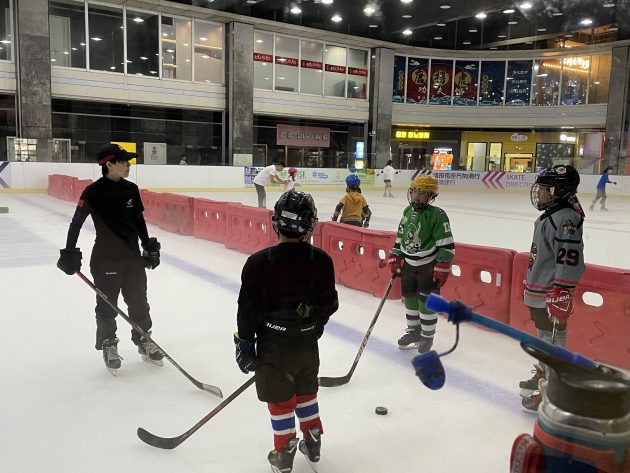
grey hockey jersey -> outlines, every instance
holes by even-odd
[[[573,292],[579,281],[585,269],[583,250],[583,217],[571,207],[565,206],[546,211],[535,221],[533,240],[530,251],[527,276],[525,282],[524,301],[527,306],[537,308],[542,308],[546,307],[545,295],[554,287],[561,287]]]

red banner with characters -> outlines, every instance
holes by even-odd
[[[463,60],[455,62],[454,93],[454,105],[461,105],[472,106],[476,105],[477,97],[477,91],[479,71],[479,65],[478,61],[470,61]]]
[[[366,77],[368,76],[368,70],[363,68],[360,68],[348,67],[348,74],[351,75]]]
[[[451,92],[453,81],[453,60],[438,60],[440,59],[431,61],[431,72],[430,91],[429,104],[436,105],[451,105]]]
[[[299,63],[298,59],[289,57],[276,56],[275,59],[276,64],[278,64],[297,67]]]
[[[323,63],[319,61],[307,60],[302,59],[304,60],[301,60],[301,67],[303,68],[321,70],[323,69]]]
[[[326,64],[324,69],[328,72],[340,73],[345,74],[346,70],[346,66],[336,65]]]
[[[415,58],[409,57],[408,60],[407,85],[407,103],[425,103],[427,98],[428,82],[428,77],[429,59]]]
[[[272,62],[273,58],[274,57],[270,54],[260,53],[254,53],[253,56],[254,61],[259,62]]]

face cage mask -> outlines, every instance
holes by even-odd
[[[531,187],[530,194],[530,199],[532,204],[536,209],[541,211],[545,210],[551,206],[556,200],[554,194],[555,188],[550,186],[542,185],[540,183],[536,183]],[[539,189],[544,187],[548,189],[551,197],[548,203],[542,204],[539,200]]]
[[[412,188],[409,188],[407,193],[408,201],[414,210],[422,210],[426,209],[429,205],[433,203],[438,194],[436,193],[426,192],[429,194],[429,198],[426,203],[417,203],[412,200]]]

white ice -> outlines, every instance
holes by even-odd
[[[143,363],[130,340],[128,324],[118,318],[120,351],[125,360],[115,379],[105,370],[100,352],[94,350],[94,294],[79,278],[66,276],[55,267],[59,247],[63,247],[74,205],[39,194],[0,194],[0,206],[9,206],[9,214],[0,214],[0,298],[3,334],[0,351],[4,374],[0,388],[0,471],[13,473],[49,471],[62,473],[139,472],[269,472],[266,456],[274,444],[266,406],[257,400],[253,386],[175,450],[159,450],[143,444],[135,434],[139,425],[158,435],[170,437],[183,433],[216,406],[219,399],[198,390],[166,361],[162,368]],[[409,363],[415,353],[398,351],[396,341],[405,328],[403,305],[397,301],[388,301],[350,384],[338,388],[320,388],[319,403],[325,430],[319,473],[415,471],[440,472],[507,472],[511,445],[517,434],[532,431],[534,418],[521,412],[517,382],[528,377],[532,361],[513,340],[472,326],[463,326],[459,349],[443,360],[447,376],[445,388],[433,392],[421,385]],[[180,365],[200,381],[220,386],[226,396],[248,379],[236,367],[232,342],[240,271],[247,255],[225,249],[222,245],[169,233],[150,225],[150,232],[162,241],[162,265],[149,274],[149,296],[156,340]],[[456,241],[528,251],[535,216],[527,194],[442,191],[436,203],[448,211]],[[347,373],[378,303],[378,298],[339,286],[340,310],[334,315],[320,344],[322,376],[338,376]],[[609,199],[610,213],[589,213],[585,226],[586,260],[591,263],[630,268],[630,255],[624,248],[630,232],[630,200]],[[406,201],[403,190],[393,199],[385,199],[380,192],[365,192],[374,214],[371,228],[395,230]],[[328,220],[342,192],[314,192],[321,220]],[[455,329],[440,318],[435,347],[439,352],[451,347]],[[80,238],[85,273],[89,275],[89,257],[94,235],[91,223],[86,223]],[[199,196],[254,204],[257,198],[253,192],[204,194]],[[299,453],[293,470],[297,473],[312,471]],[[389,408],[388,416],[374,415],[376,405]],[[268,193],[269,207],[279,194]]]

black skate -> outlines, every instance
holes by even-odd
[[[404,350],[413,349],[417,348],[420,341],[422,337],[421,330],[407,329],[407,333],[401,337],[398,341],[398,345],[399,349]]]
[[[315,463],[320,460],[321,442],[321,434],[319,428],[313,428],[309,430],[309,434],[304,439],[300,441],[299,445],[299,449],[307,458],[310,462]]]
[[[119,340],[118,338],[112,338],[104,341],[102,345],[103,358],[107,369],[108,369],[113,376],[117,376],[117,371],[121,366],[121,362],[122,358],[118,353],[117,349],[117,345]]]
[[[164,355],[157,347],[154,343],[142,336],[138,345],[138,351],[142,356],[143,361],[154,364],[159,366],[163,366],[163,361]],[[149,337],[152,332],[148,332]]]
[[[417,347],[418,353],[426,353],[432,348],[433,342],[433,337],[427,337],[423,335],[420,339]]]
[[[268,455],[268,460],[274,473],[292,473],[294,457],[297,451],[299,441],[296,437],[289,440],[286,448],[279,452],[273,449]]]
[[[529,396],[533,394],[534,392],[539,390],[539,381],[544,378],[544,372],[539,367],[535,365],[533,371],[532,369],[533,376],[531,379],[522,381],[519,384],[520,392],[520,396],[524,398]]]
[[[536,391],[529,396],[522,398],[522,405],[521,409],[528,414],[537,415],[539,406],[542,401],[542,395],[540,391]]]

